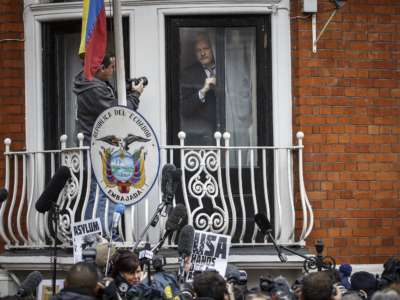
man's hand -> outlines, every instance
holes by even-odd
[[[142,94],[144,89],[143,80],[142,78],[136,86],[133,81],[132,84],[132,91],[136,91],[140,94]]]
[[[201,93],[205,95],[208,91],[216,85],[216,78],[214,77],[209,77],[211,78],[206,78],[204,84],[203,88],[200,91]]]

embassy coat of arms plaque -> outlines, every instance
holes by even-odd
[[[117,106],[108,109],[101,113],[97,119],[93,127],[90,152],[93,170],[99,185],[108,198],[115,202],[130,205],[136,204],[146,196],[153,186],[158,176],[160,161],[160,154],[158,140],[150,124],[138,113],[122,106]]]

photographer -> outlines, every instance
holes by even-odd
[[[92,80],[87,79],[82,71],[74,78],[74,92],[77,96],[77,132],[82,132],[84,135],[84,145],[90,147],[92,130],[97,117],[105,110],[111,107],[119,105],[116,93],[109,81],[113,74],[115,67],[115,56],[106,54],[99,68],[96,72]],[[140,101],[139,97],[142,93],[144,89],[144,78],[131,84],[127,94],[127,107],[133,110],[137,110]],[[109,201],[108,224],[104,224],[104,215],[107,197],[100,189],[99,194],[99,201],[95,216],[100,217],[104,232],[105,226],[111,226],[113,212],[115,207],[114,202]],[[91,219],[94,206],[97,181],[92,171],[91,180],[90,193],[87,207],[85,213],[85,219]]]

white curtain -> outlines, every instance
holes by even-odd
[[[225,36],[225,79],[226,129],[231,135],[230,145],[238,146],[250,146],[257,145],[256,94],[256,73],[255,28],[227,28]],[[242,160],[244,164],[248,164],[248,152],[243,152]],[[231,163],[236,164],[236,157],[231,157]]]

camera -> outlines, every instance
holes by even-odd
[[[143,86],[147,86],[148,85],[148,81],[147,77],[143,76],[142,77],[136,78],[127,79],[126,81],[127,89],[130,90],[132,86],[132,82],[134,85],[138,85],[142,79],[143,83]]]

